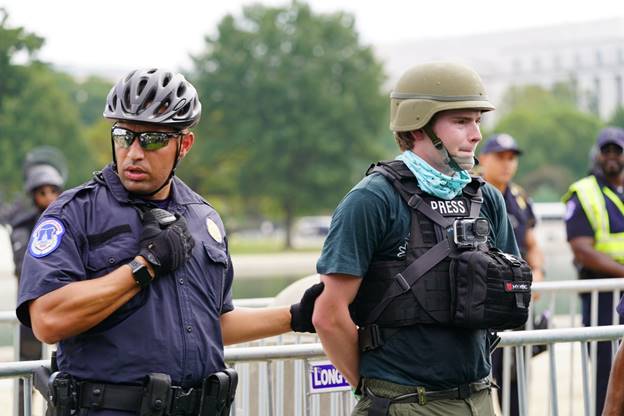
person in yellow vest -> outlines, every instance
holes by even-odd
[[[593,153],[593,164],[590,175],[577,181],[571,185],[563,200],[566,204],[565,221],[568,241],[574,254],[574,262],[581,279],[624,277],[624,154],[624,129],[608,126],[599,133]],[[602,413],[611,365],[611,343],[602,342],[598,344],[597,371],[597,383],[595,402],[597,415]],[[598,325],[613,325],[613,304],[611,292],[600,292],[598,303]],[[583,324],[587,326],[591,325],[591,301],[589,293],[581,295]]]

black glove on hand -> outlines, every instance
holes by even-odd
[[[165,274],[175,270],[190,258],[192,249],[195,243],[193,238],[188,230],[187,224],[185,218],[175,214],[175,221],[168,223],[159,222],[158,216],[162,217],[162,210],[154,209],[145,213],[143,217],[143,230],[140,239],[140,250],[139,255],[143,256],[154,268],[157,275]]]
[[[291,329],[296,332],[306,332],[315,333],[316,331],[312,323],[312,317],[314,308],[314,304],[317,298],[322,292],[324,289],[324,283],[320,282],[309,287],[304,293],[299,303],[292,304],[290,308],[291,316]]]

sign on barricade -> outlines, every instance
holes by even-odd
[[[351,389],[347,381],[337,369],[332,365],[330,361],[323,361],[309,362],[310,374],[310,393],[323,393],[341,391],[347,391]]]

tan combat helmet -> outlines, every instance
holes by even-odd
[[[488,101],[485,89],[479,75],[472,69],[462,64],[447,62],[435,62],[415,66],[404,73],[391,93],[390,130],[397,132],[417,130],[426,126],[434,115],[439,111],[458,109],[472,109],[486,111],[495,110],[494,106]]]

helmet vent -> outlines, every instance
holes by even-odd
[[[123,104],[127,109],[130,108],[130,89],[131,88],[127,87],[124,92],[123,103]]]
[[[127,82],[130,80],[137,71],[136,70],[131,72],[126,76],[126,77],[124,81]]]
[[[177,116],[182,117],[186,115],[189,111],[191,106],[191,103],[189,102],[176,113]]]
[[[146,79],[142,79],[139,83],[137,90],[137,93],[140,95],[143,91],[147,83],[147,81]]]
[[[167,96],[162,102],[162,104],[155,110],[155,114],[158,115],[165,113],[167,111],[171,104],[170,96]]]
[[[117,106],[117,95],[115,94],[112,99],[112,107],[109,105],[110,110],[113,111]]]
[[[143,102],[138,111],[137,114],[139,114],[146,110],[152,103],[153,102],[156,95],[156,89],[155,87],[151,89],[150,90],[146,98]]]
[[[186,91],[186,87],[185,83],[181,83],[178,87],[177,91],[176,93],[178,97],[179,97],[183,96]]]
[[[152,74],[156,72],[158,70],[155,68],[153,68],[147,71],[148,74]]]
[[[166,87],[169,83],[171,81],[172,77],[171,73],[167,73],[163,79],[162,84],[163,87]]]

